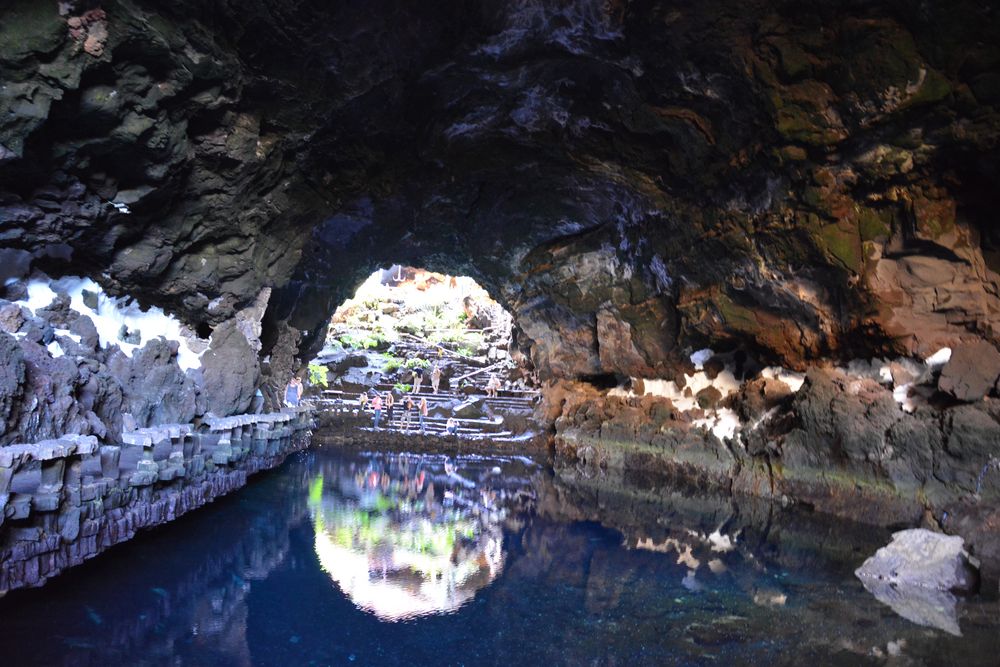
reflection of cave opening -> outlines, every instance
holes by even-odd
[[[391,388],[403,393],[409,392],[419,385],[423,391],[432,391],[432,372],[440,393],[480,390],[495,377],[501,389],[515,391],[532,388],[533,384],[529,360],[510,345],[513,328],[512,316],[471,277],[451,276],[418,268],[395,265],[375,272],[336,310],[329,324],[324,349],[313,362],[313,375],[325,373],[326,384],[333,389],[351,392]]]
[[[395,456],[373,455],[340,464],[326,463],[310,487],[310,506],[315,534],[315,550],[323,568],[354,604],[384,620],[393,621],[455,611],[474,597],[503,571],[504,560],[502,524],[529,494],[490,472],[493,461],[455,462],[432,456]]]

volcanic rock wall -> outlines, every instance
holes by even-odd
[[[270,396],[297,363],[321,346],[330,313],[375,266],[398,262],[476,278],[515,316],[517,345],[548,384],[547,417],[559,442],[580,406],[562,391],[588,397],[592,437],[602,430],[598,405],[660,396],[659,408],[681,419],[640,416],[674,433],[655,456],[719,479],[734,477],[732,459],[771,469],[746,489],[816,504],[835,475],[909,508],[922,506],[939,522],[954,497],[970,502],[992,481],[970,482],[974,468],[989,469],[1000,430],[996,417],[1000,304],[1000,241],[993,219],[1000,162],[1000,16],[987,2],[834,1],[818,6],[757,0],[691,2],[571,0],[382,0],[362,6],[317,0],[238,3],[132,0],[57,2],[17,0],[6,5],[0,27],[0,241],[8,277],[29,281],[33,271],[92,277],[113,297],[132,297],[176,316],[203,339],[232,340],[228,323],[270,287],[257,350],[250,338],[231,349],[258,356]],[[33,392],[0,392],[0,409],[25,411]],[[618,452],[647,444],[644,436],[617,434],[603,444]],[[773,480],[804,480],[774,466],[779,451],[785,464],[822,479],[782,486]],[[720,368],[700,370],[692,355],[708,348],[720,354]],[[975,445],[954,445],[956,428],[972,419]],[[706,372],[727,373],[725,387],[686,379]],[[781,377],[810,372],[801,397]],[[898,446],[910,428],[925,433],[912,448]],[[733,394],[768,405],[763,414],[734,401]],[[223,391],[233,412],[247,392]],[[23,384],[17,370],[0,377],[6,387]],[[915,482],[898,482],[898,470],[913,470]],[[62,412],[81,401],[71,393]],[[213,365],[222,378],[231,363]]]

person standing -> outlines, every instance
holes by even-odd
[[[422,436],[425,432],[425,420],[428,415],[428,404],[426,398],[423,396],[420,400],[418,416]]]
[[[420,387],[422,383],[423,377],[423,370],[425,369],[418,365],[413,368],[413,394],[419,393]],[[417,359],[418,363],[421,360]]]
[[[431,383],[432,389],[434,394],[438,394],[441,377],[441,371],[437,362],[435,362],[431,374]]]
[[[405,399],[404,406],[404,412],[402,420],[402,428],[404,432],[408,432],[411,424],[411,415],[415,406],[412,398],[408,395]]]
[[[301,398],[303,387],[301,380],[296,376],[294,376],[286,387],[285,396],[285,402],[288,407],[297,407]]]
[[[377,393],[372,400],[372,406],[374,413],[374,429],[378,430],[383,407],[381,398]]]
[[[368,401],[368,396],[366,392],[362,392],[359,394],[358,401],[359,406],[358,413],[359,415],[363,413],[366,409]]]
[[[387,419],[387,426],[391,429],[392,427],[394,411],[394,398],[391,391],[386,391],[384,401]]]

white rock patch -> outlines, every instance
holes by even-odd
[[[90,318],[96,327],[102,347],[117,345],[128,357],[149,340],[159,337],[179,342],[178,363],[182,370],[199,368],[201,364],[201,353],[192,350],[189,340],[196,337],[184,324],[158,307],[152,307],[143,312],[135,300],[108,297],[96,282],[90,279],[70,276],[51,281],[39,279],[30,280],[27,286],[28,298],[17,303],[34,311],[48,306],[56,298],[57,290],[68,295],[71,301],[71,309]],[[129,332],[139,332],[141,342],[137,345],[119,341],[119,333],[123,324]],[[97,293],[98,309],[94,311],[83,302],[83,290]],[[59,335],[66,335],[79,342],[79,337],[60,330]]]
[[[766,367],[761,372],[761,376],[768,379],[778,380],[785,383],[793,393],[798,392],[805,380],[805,374],[792,371],[783,368],[779,366]]]
[[[690,355],[690,362],[695,365],[695,370],[703,370],[704,365],[715,353],[710,349],[706,348],[697,351]]]
[[[735,434],[737,429],[740,425],[740,421],[737,415],[733,410],[726,408],[721,408],[712,415],[702,419],[695,420],[691,423],[697,427],[703,427],[710,431],[719,439],[732,438]]]
[[[950,361],[953,349],[946,347],[939,350],[929,357],[925,359],[925,363],[932,368],[942,367]]]

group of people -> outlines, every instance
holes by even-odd
[[[401,422],[402,430],[409,431],[412,424],[412,418],[415,412],[417,417],[421,433],[425,432],[426,426],[425,421],[428,415],[428,404],[426,398],[420,398],[419,402],[415,401],[412,396],[407,395],[403,401],[403,414]],[[373,412],[374,428],[378,430],[384,410],[390,428],[393,422],[396,402],[392,392],[387,390],[383,395],[375,392],[370,401]],[[362,413],[367,408],[369,401],[369,394],[363,391],[359,397],[359,408]]]
[[[359,396],[359,412],[364,412],[370,403],[373,413],[373,428],[378,430],[384,412],[390,429],[394,419],[396,400],[390,390],[380,394],[376,391],[370,398],[368,392],[362,392]],[[418,421],[421,434],[426,433],[426,420],[429,411],[426,397],[421,397],[418,403],[408,394],[403,401],[403,413],[400,426],[404,432],[408,432],[413,424],[412,418],[415,413]],[[456,436],[459,426],[458,420],[451,416],[445,426],[446,432]]]
[[[434,394],[438,394],[442,374],[437,362],[435,362],[430,373],[430,381],[432,390]],[[416,366],[413,370],[413,393],[419,393],[424,377],[424,369],[420,366]]]

